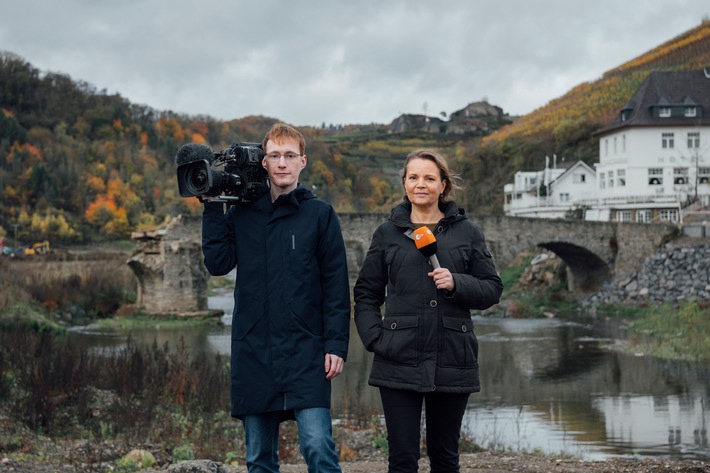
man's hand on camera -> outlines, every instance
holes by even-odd
[[[338,356],[333,354],[325,354],[325,365],[326,379],[331,380],[342,372],[344,365],[344,360]]]
[[[219,198],[219,196],[215,196],[201,195],[203,196],[198,196],[198,198],[200,201],[201,202],[209,202],[211,201]]]

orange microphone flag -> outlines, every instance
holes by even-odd
[[[429,260],[434,268],[440,268],[437,257],[436,258],[437,245],[435,236],[428,227],[422,226],[414,231],[413,236],[416,246],[423,255],[429,258]]]

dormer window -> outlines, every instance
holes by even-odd
[[[697,108],[695,107],[686,107],[684,113],[685,117],[696,117],[697,115]]]
[[[660,107],[659,110],[659,117],[671,117],[671,108],[669,107]]]

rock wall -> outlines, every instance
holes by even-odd
[[[710,244],[705,240],[696,240],[696,244],[677,246],[670,243],[644,260],[639,271],[619,275],[603,286],[601,290],[584,300],[581,305],[590,306],[613,304],[630,304],[659,303],[681,301],[710,301]]]

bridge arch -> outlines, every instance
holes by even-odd
[[[586,292],[593,292],[597,290],[606,282],[612,278],[612,271],[608,264],[601,258],[593,252],[583,247],[571,243],[565,242],[551,241],[553,242],[540,242],[537,246],[548,250],[556,254],[568,267],[568,290],[580,290]]]

